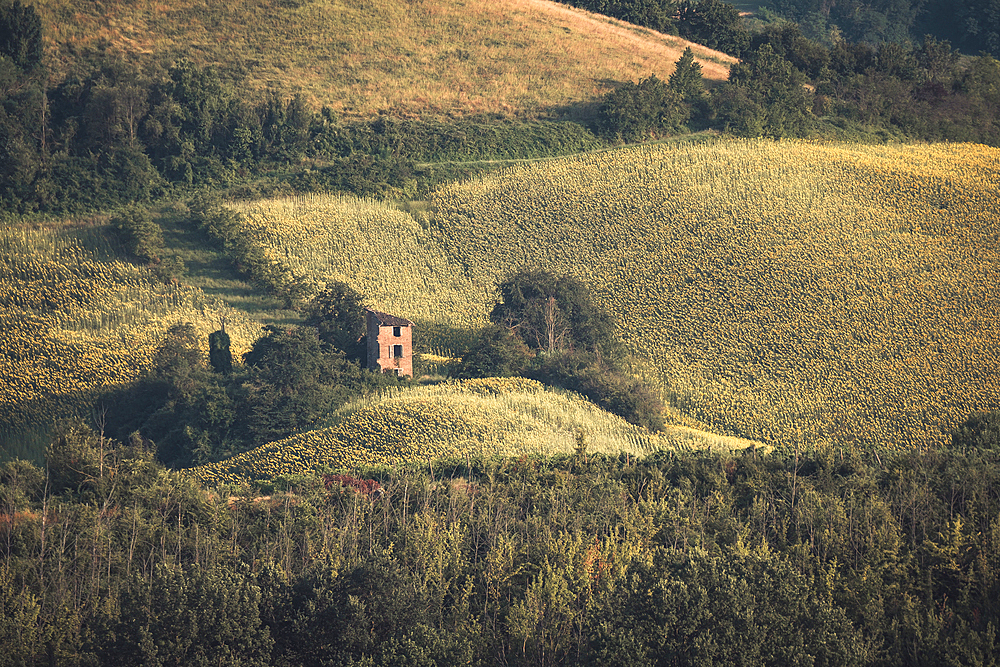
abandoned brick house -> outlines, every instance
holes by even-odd
[[[368,362],[368,369],[386,371],[395,370],[398,376],[413,376],[412,356],[412,334],[413,322],[406,319],[369,309],[366,312]]]

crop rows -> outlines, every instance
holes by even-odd
[[[334,280],[344,281],[365,295],[374,307],[423,323],[445,323],[456,326],[480,326],[484,321],[489,294],[484,290],[474,288],[460,268],[447,260],[434,233],[406,213],[383,203],[349,196],[309,195],[239,204],[237,208],[246,216],[246,234],[273,259],[285,263],[296,275],[308,276],[321,283]]]
[[[665,396],[692,416],[748,437],[778,442],[821,441],[903,447],[944,441],[951,427],[972,411],[996,408],[1000,399],[1000,260],[998,238],[1000,151],[976,145],[867,147],[727,140],[703,146],[635,148],[510,169],[443,189],[435,199],[437,228],[452,260],[468,268],[473,284],[488,284],[495,275],[527,263],[575,273],[597,290],[599,300],[618,316],[625,344],[660,370]]]
[[[997,212],[1000,208],[1000,152],[978,145],[870,147],[835,144],[725,140],[706,144],[638,147],[514,167],[441,189],[433,199],[433,219],[418,222],[395,208],[365,200],[324,196],[247,204],[251,232],[275,257],[317,280],[340,278],[372,297],[373,305],[417,320],[436,346],[434,323],[468,327],[483,323],[498,279],[526,264],[577,274],[618,318],[623,341],[661,385],[665,399],[691,419],[740,436],[777,443],[816,442],[902,447],[945,442],[952,427],[971,412],[998,407],[1000,312]]]
[[[603,411],[578,395],[550,390],[534,381],[517,378],[492,378],[483,380],[470,380],[397,390],[351,403],[338,412],[333,426],[269,444],[221,462],[192,469],[190,473],[205,485],[240,484],[329,468],[354,473],[361,468],[445,457],[503,454],[568,453],[575,451],[577,429],[584,432],[589,452],[643,454],[659,449],[698,443],[690,433],[652,434]],[[716,446],[734,446],[729,443],[712,443]]]
[[[101,391],[130,382],[146,370],[166,328],[177,322],[193,322],[204,335],[218,326],[217,311],[198,290],[157,281],[148,270],[117,259],[99,231],[5,229],[0,231],[0,325],[5,333],[0,339],[0,434],[14,434],[19,429],[77,413]],[[260,325],[232,316],[227,324],[238,352],[245,350],[257,334]]]

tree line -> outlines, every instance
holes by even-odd
[[[748,25],[788,22],[796,23],[809,38],[830,46],[842,41],[865,44],[875,47],[885,43],[907,44],[918,43],[927,35],[951,42],[965,54],[1000,54],[1000,16],[988,0],[837,0],[765,0],[758,5],[751,21],[744,21],[736,7],[720,0],[559,0],[564,3],[669,34],[674,34],[741,58],[750,44],[753,30]]]
[[[698,129],[715,128],[738,136],[782,138],[818,135],[870,141],[908,138],[936,141],[965,141],[1000,145],[1000,62],[987,55],[962,59],[947,42],[927,36],[921,44],[910,47],[888,42],[875,47],[860,43],[839,42],[830,48],[805,37],[794,23],[768,27],[752,36],[740,62],[731,67],[728,81],[707,93],[689,48],[666,83],[653,76],[635,83],[628,82],[604,97],[598,122],[604,135],[626,141],[642,141]]]
[[[1000,464],[994,430],[969,423],[950,449],[866,454],[849,450],[821,449],[757,454],[661,453],[642,459],[588,455],[584,436],[575,456],[461,460],[286,480],[262,490],[206,490],[155,462],[141,438],[121,443],[83,425],[68,425],[48,447],[44,469],[19,460],[0,468],[0,664],[259,665],[593,664],[610,665],[736,664],[743,665],[996,665],[1000,578],[995,557],[1000,545]]]

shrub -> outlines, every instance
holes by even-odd
[[[124,246],[129,253],[149,263],[156,263],[160,261],[164,246],[164,240],[162,230],[151,218],[149,212],[144,208],[131,204],[111,219],[111,224],[116,230]]]

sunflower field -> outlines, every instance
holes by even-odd
[[[1000,406],[1000,150],[978,145],[867,146],[723,139],[699,145],[645,146],[516,167],[442,189],[434,200],[439,238],[452,261],[467,268],[473,284],[488,285],[499,275],[526,264],[572,273],[589,283],[601,303],[617,315],[623,342],[658,373],[668,402],[699,420],[738,435],[778,443],[831,443],[901,448],[946,442],[951,429],[970,413]]]
[[[245,233],[274,261],[284,263],[296,276],[305,276],[319,284],[335,280],[347,283],[366,296],[375,308],[411,319],[423,326],[443,323],[461,327],[480,327],[486,320],[487,304],[492,297],[491,284],[476,287],[468,280],[462,267],[452,262],[442,250],[428,218],[409,214],[384,202],[347,195],[314,194],[233,204],[234,209],[244,214]]]
[[[654,434],[603,411],[577,394],[550,389],[535,381],[519,378],[487,378],[400,389],[349,403],[334,416],[332,426],[274,442],[226,460],[186,471],[204,485],[241,484],[328,469],[355,472],[365,468],[449,457],[536,454],[563,454],[575,452],[578,434],[582,434],[589,453],[644,455],[660,449],[693,447],[726,450],[741,449],[758,444],[731,438],[719,438],[676,426],[663,433]]]
[[[179,322],[192,322],[207,339],[207,333],[218,328],[221,306],[210,303],[200,291],[174,283],[164,285],[147,269],[122,260],[99,226],[50,229],[0,228],[0,325],[5,333],[0,339],[0,446],[12,454],[28,454],[17,440],[38,425],[50,425],[54,419],[76,415],[104,390],[129,383],[147,369],[167,327]],[[236,354],[249,349],[261,325],[227,310],[227,324]]]

